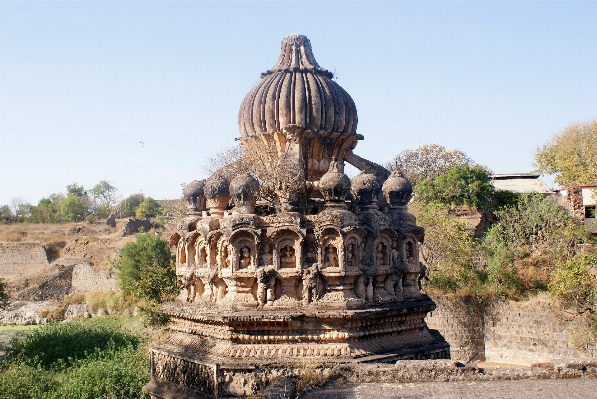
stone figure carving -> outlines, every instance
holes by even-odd
[[[337,267],[339,266],[339,262],[336,247],[332,244],[330,243],[325,249],[324,264],[323,266],[327,268],[328,267]]]
[[[276,273],[273,267],[267,267],[261,268],[257,271],[257,281],[258,285],[257,290],[257,298],[258,306],[263,306],[266,304],[271,304],[274,300],[273,291],[275,280]]]
[[[303,283],[303,290],[302,294],[303,298],[303,304],[307,304],[315,301],[319,299],[321,291],[324,291],[321,286],[322,283],[319,270],[316,265],[311,267],[303,270],[303,275],[302,279]]]
[[[414,245],[412,242],[408,241],[406,243],[406,250],[407,262],[410,263],[415,263],[415,254]]]
[[[251,263],[251,257],[250,248],[246,246],[243,246],[240,251],[239,264],[239,268],[242,269],[249,267]]]
[[[355,245],[355,244],[351,242],[347,245],[346,252],[346,264],[349,268],[350,267],[356,266],[356,262],[357,262],[355,250],[356,250]]]
[[[199,259],[200,267],[204,267],[207,266],[207,252],[204,245],[201,245],[199,252]]]
[[[226,268],[230,265],[228,247],[227,245],[222,245],[220,248],[220,261],[219,263],[221,268]]]
[[[386,264],[385,259],[385,257],[387,249],[385,244],[381,242],[379,242],[376,247],[376,252],[375,256],[376,260],[376,265],[380,266]]]
[[[187,291],[187,296],[186,298],[187,302],[194,302],[196,294],[196,276],[194,272],[194,268],[190,266],[187,266],[184,273],[180,284],[181,288],[186,289]]]
[[[263,245],[263,252],[260,257],[260,261],[262,265],[266,266],[274,264],[273,263],[273,256],[271,252],[271,247],[270,243],[266,241]]]
[[[293,247],[289,245],[285,245],[280,251],[280,267],[283,268],[291,268],[296,267],[296,260],[295,251]]]

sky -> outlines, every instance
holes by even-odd
[[[355,154],[382,164],[403,150],[434,142],[461,150],[496,173],[525,173],[533,170],[533,152],[570,124],[597,119],[597,2],[485,1],[448,2],[302,1],[191,1],[0,1],[0,206],[17,197],[34,204],[53,193],[66,192],[66,184],[77,183],[89,189],[102,180],[110,181],[123,197],[139,192],[157,199],[180,198],[182,184],[207,177],[204,166],[208,157],[236,144],[238,108],[247,92],[277,60],[281,39],[294,32],[309,37],[317,63],[335,73],[337,82],[351,95],[358,109],[358,132],[366,138],[356,146]]]

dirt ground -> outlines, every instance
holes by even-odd
[[[597,398],[597,379],[580,379],[534,380],[512,380],[490,381],[445,382],[365,384],[349,386],[323,388],[303,395],[300,399],[424,399],[445,399],[468,398],[495,399],[519,399],[530,398],[553,399],[559,398],[574,399],[580,399]]]

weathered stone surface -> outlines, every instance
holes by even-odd
[[[480,301],[469,297],[436,297],[437,309],[427,315],[426,321],[429,326],[441,332],[451,346],[452,358],[459,361],[480,360],[491,362],[527,365],[552,363],[561,359],[576,359],[597,357],[597,346],[587,339],[589,332],[583,319],[553,307],[546,296],[518,302],[499,300]]]
[[[141,228],[147,233],[151,228],[151,223],[149,219],[137,219],[129,218],[127,222],[124,227],[123,235],[130,235],[136,233],[138,233]]]
[[[225,167],[207,179],[204,190],[209,210],[200,214],[191,209],[169,242],[176,247],[176,273],[182,291],[178,299],[162,309],[170,316],[172,335],[151,349],[152,381],[145,390],[156,397],[176,397],[160,389],[162,383],[175,384],[210,397],[281,397],[288,393],[274,384],[282,378],[304,377],[307,364],[321,364],[323,374],[344,363],[390,363],[400,359],[449,359],[451,349],[442,336],[425,325],[425,315],[436,308],[434,302],[420,291],[420,280],[427,269],[419,260],[418,248],[425,235],[402,203],[379,201],[377,193],[390,172],[351,153],[361,136],[356,134],[356,109],[349,96],[315,63],[307,37],[293,34],[284,40],[277,68],[266,73],[262,81],[247,96],[240,109],[241,142],[247,152],[276,170],[285,161],[292,166],[286,180],[279,180],[261,200],[270,202],[276,213],[267,212],[267,207],[255,207],[261,177],[244,172],[230,175],[236,169]],[[356,200],[350,193],[352,184],[343,171],[345,160],[354,164],[365,175]],[[399,187],[390,180],[391,201],[408,197],[407,182],[400,180]],[[311,78],[326,84],[307,86]],[[276,81],[281,90],[271,88]]]
[[[40,243],[32,242],[0,242],[0,278],[13,279],[19,278],[35,270],[49,265],[44,247]]]

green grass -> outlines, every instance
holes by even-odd
[[[39,327],[38,325],[0,325],[0,333],[6,331],[28,331],[33,330]]]
[[[113,399],[148,398],[140,389],[149,379],[149,370],[147,348],[149,337],[138,318],[114,317],[102,317],[41,326],[13,339],[0,366],[0,399],[70,399],[83,399],[106,398]]]

